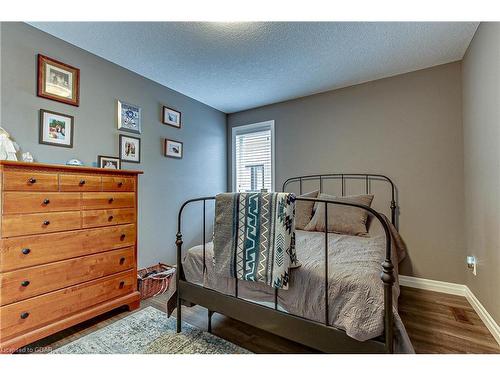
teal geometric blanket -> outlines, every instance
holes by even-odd
[[[289,279],[289,269],[299,266],[295,250],[294,218],[295,214],[295,195],[288,193],[223,193],[216,196],[214,239],[214,260],[215,270],[218,275],[243,280],[265,283],[275,288],[288,289]]]

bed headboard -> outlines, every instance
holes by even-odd
[[[341,184],[341,192],[342,196],[346,196],[346,181],[349,180],[358,180],[356,181],[364,180],[365,186],[365,193],[370,195],[371,189],[371,181],[381,181],[385,182],[389,185],[391,201],[390,200],[391,222],[397,229],[397,218],[396,189],[392,180],[385,175],[377,174],[344,173],[331,173],[327,174],[306,175],[288,178],[282,185],[282,190],[284,193],[288,185],[295,182],[299,182],[299,195],[303,194],[303,182],[309,181],[317,181],[319,185],[319,189],[320,193],[323,192],[323,183],[327,180],[338,180]]]

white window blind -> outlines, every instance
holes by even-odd
[[[241,127],[240,129],[236,128],[233,132],[233,155],[235,179],[235,184],[234,188],[238,192],[265,191],[273,191],[273,170],[272,161],[273,163],[272,126],[270,122],[266,125],[258,124]]]

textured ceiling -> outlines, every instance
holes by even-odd
[[[258,23],[176,23],[94,22],[88,23],[62,22],[38,22],[31,25],[148,78],[227,113],[234,112],[420,69],[462,59],[478,25],[477,23],[430,23],[410,22],[388,23],[341,23],[337,22],[317,23],[272,22]]]

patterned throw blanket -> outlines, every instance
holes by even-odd
[[[295,250],[294,216],[295,212],[295,195],[288,193],[224,193],[216,196],[214,248],[214,267],[217,275],[244,280],[264,283],[275,288],[288,289],[289,275],[289,269],[299,266]]]

